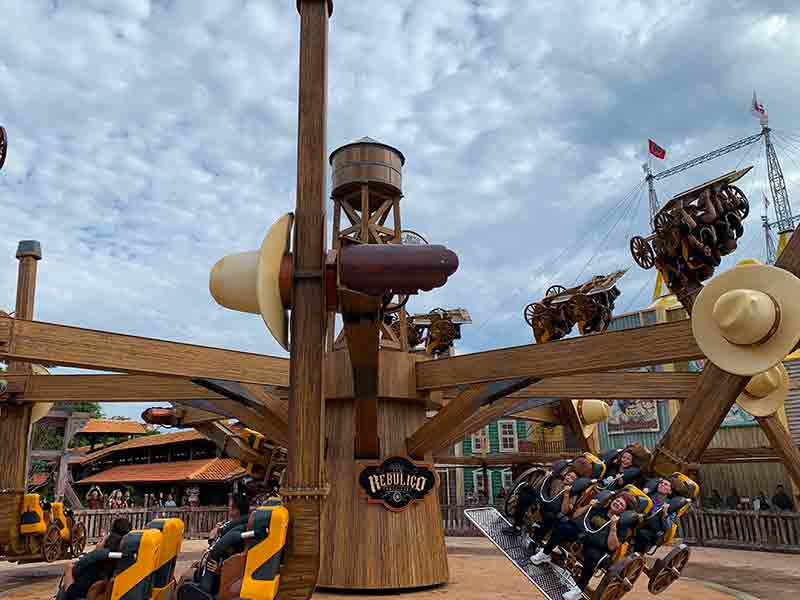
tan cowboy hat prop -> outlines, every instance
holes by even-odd
[[[596,427],[597,423],[608,420],[609,414],[609,406],[605,401],[596,399],[586,399],[584,400],[572,400],[575,409],[580,421],[582,430],[584,437],[590,437],[593,433]]]
[[[694,336],[701,350],[712,363],[732,374],[751,376],[768,370],[783,360],[795,347],[800,339],[800,280],[788,271],[764,264],[748,264],[738,266],[715,277],[706,284],[694,302],[691,321]]]
[[[737,399],[737,404],[753,417],[767,417],[777,412],[783,405],[788,395],[790,383],[789,375],[783,364],[779,363],[768,370],[753,376],[743,392]]]

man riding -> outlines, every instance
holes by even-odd
[[[588,585],[601,559],[607,554],[615,552],[626,536],[626,530],[617,528],[622,513],[635,507],[635,501],[628,493],[617,493],[608,507],[600,506],[595,498],[589,505],[576,510],[572,521],[560,524],[553,533],[545,547],[531,558],[533,565],[540,565],[551,561],[551,553],[556,547],[582,539],[582,570],[575,586],[563,595],[563,600],[579,600]]]
[[[669,502],[674,490],[669,479],[663,478],[658,481],[655,489],[651,491],[646,487],[642,490],[650,496],[653,503],[651,509],[637,529],[634,544],[634,551],[643,554],[647,553],[673,525],[674,517],[669,511]]]

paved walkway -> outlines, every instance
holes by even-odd
[[[658,597],[661,600],[796,600],[800,589],[800,557],[788,555],[696,548],[683,578]],[[486,540],[478,538],[448,538],[450,582],[445,586],[414,593],[398,595],[357,595],[359,600],[386,600],[395,597],[411,600],[535,600],[540,598],[522,574]],[[64,563],[24,566],[0,563],[0,597],[4,600],[47,600],[52,597]],[[177,568],[179,573],[200,557],[206,546],[205,541],[186,541]],[[655,598],[647,592],[646,580],[643,575],[632,593],[625,598]],[[328,592],[316,592],[313,597],[320,600],[342,600],[347,594]]]

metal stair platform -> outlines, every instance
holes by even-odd
[[[564,570],[550,563],[537,566],[533,565],[530,561],[532,554],[528,547],[526,535],[510,536],[502,533],[502,529],[511,525],[495,507],[481,507],[472,509],[465,509],[464,514],[528,579],[548,600],[562,600],[562,595],[571,589],[573,583]]]

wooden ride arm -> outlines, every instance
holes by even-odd
[[[289,360],[282,358],[140,337],[8,317],[0,315],[0,359],[91,369],[188,378],[209,378],[284,386],[288,385]]]
[[[697,462],[706,450],[725,417],[749,382],[751,377],[729,374],[707,360],[696,390],[682,404],[670,427],[655,449],[652,461],[652,468],[661,475],[667,475]],[[788,270],[796,276],[800,276],[800,235],[796,230],[789,243],[781,254],[775,266]],[[768,436],[776,436],[773,448],[780,456],[787,466],[797,459],[796,451],[790,452],[783,435],[778,436],[778,428],[783,426],[770,420],[768,425],[769,431],[765,430]],[[794,466],[790,472],[797,471]]]
[[[536,344],[459,356],[417,364],[417,388],[424,390],[522,377],[540,379],[577,374],[611,371],[628,368],[700,359],[705,357],[693,338],[690,321],[679,321],[598,335],[567,339],[545,344]]]

